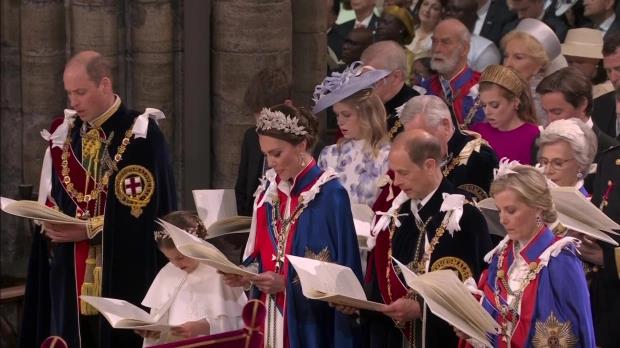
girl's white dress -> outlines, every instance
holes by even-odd
[[[238,330],[244,327],[241,315],[243,306],[247,303],[247,297],[241,288],[232,288],[225,285],[216,269],[200,263],[192,273],[187,273],[168,262],[160,271],[154,280],[141,304],[151,309],[151,314],[164,312],[161,321],[172,326],[177,326],[189,321],[205,319],[210,323],[210,334],[215,334],[223,332]],[[159,339],[145,339],[144,347],[181,339],[182,338],[170,336],[168,332],[161,332]]]

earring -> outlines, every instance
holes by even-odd
[[[305,157],[304,154],[300,153],[299,155],[299,159],[301,166],[301,167],[305,167],[306,165],[305,161]]]
[[[577,172],[577,177],[579,180],[583,179],[583,174],[579,172],[578,174]]]
[[[536,224],[538,227],[542,227],[543,223],[543,222],[540,216],[537,216],[536,219]]]

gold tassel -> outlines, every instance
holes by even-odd
[[[83,295],[100,297],[101,295],[102,274],[101,257],[101,246],[90,246],[88,257],[85,261],[86,265],[84,277],[84,281],[81,288],[81,294]],[[83,315],[97,315],[98,311],[89,304],[84,301],[80,300],[80,313]]]

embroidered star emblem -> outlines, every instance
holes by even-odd
[[[562,322],[559,321],[552,312],[544,323],[537,320],[535,329],[536,331],[535,335],[532,341],[533,346],[537,348],[569,348],[576,347],[578,340],[572,330],[572,325],[570,321]]]

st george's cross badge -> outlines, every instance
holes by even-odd
[[[122,204],[130,207],[132,216],[139,218],[143,211],[143,208],[149,203],[154,191],[155,186],[153,174],[141,165],[130,165],[120,170],[115,181],[115,193],[117,198]]]

